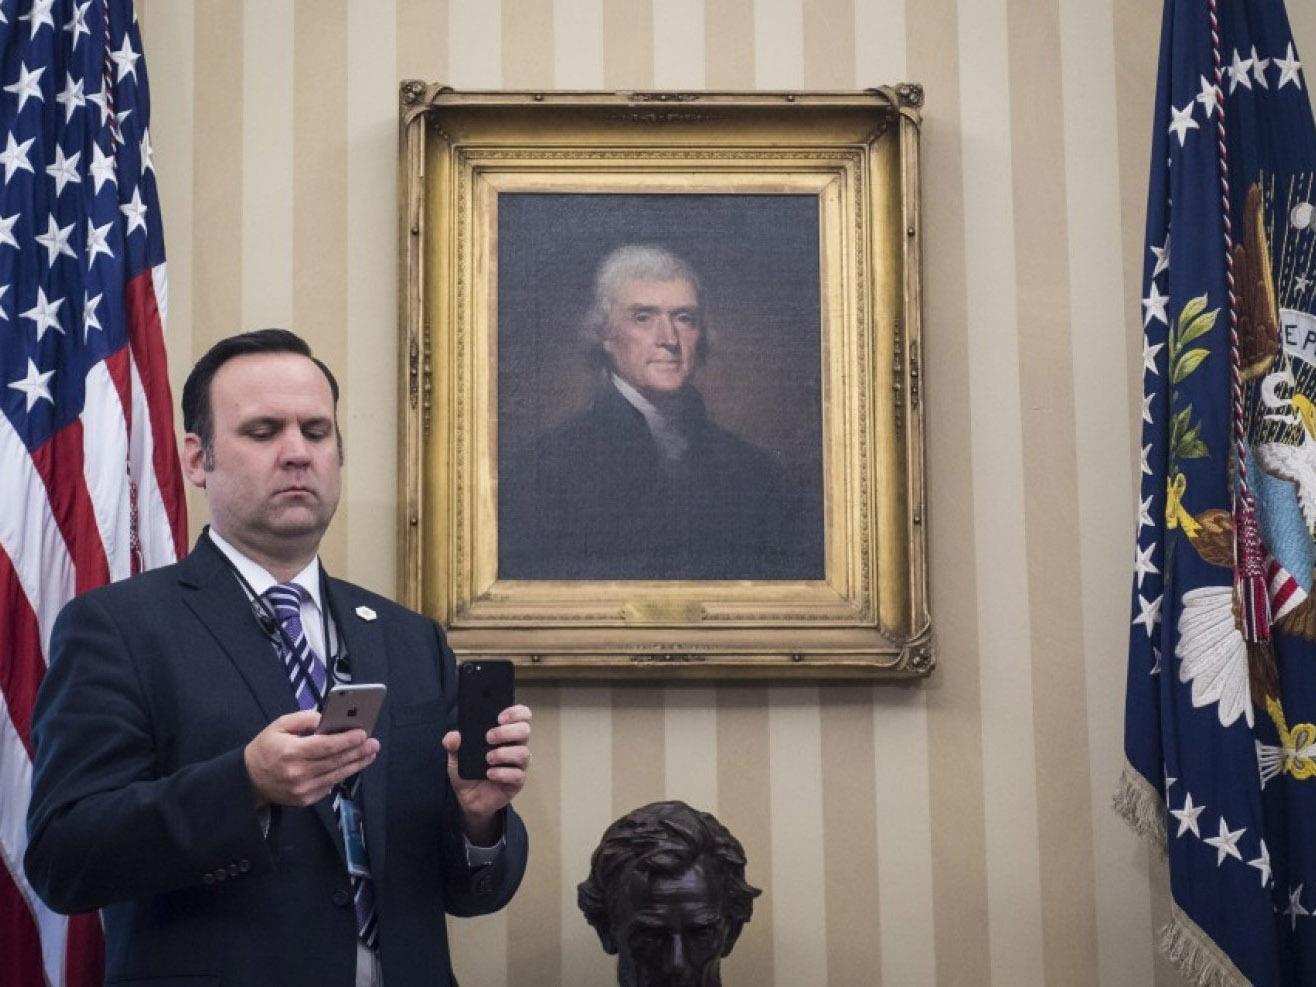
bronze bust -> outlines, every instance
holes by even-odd
[[[741,843],[711,814],[695,810],[680,800],[646,804],[615,821],[605,832],[592,857],[590,876],[578,886],[578,903],[588,922],[595,928],[606,954],[618,956],[619,987],[721,987],[720,960],[730,953],[745,923],[751,919],[754,898],[762,892],[744,881],[745,857]]]

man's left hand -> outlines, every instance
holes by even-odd
[[[459,777],[457,753],[461,745],[461,737],[458,731],[450,731],[441,740],[448,757],[447,766],[449,778],[463,812],[463,828],[466,836],[474,845],[489,846],[500,838],[496,814],[510,803],[522,789],[530,758],[529,746],[532,712],[527,706],[518,704],[501,711],[497,725],[487,733],[486,738],[491,748],[488,755],[489,768],[485,780],[472,780]]]

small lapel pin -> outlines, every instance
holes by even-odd
[[[355,613],[362,619],[366,621],[374,621],[378,614],[371,608],[362,604],[355,609]]]

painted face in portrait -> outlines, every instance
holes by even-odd
[[[314,550],[335,512],[341,489],[341,453],[332,394],[324,373],[309,358],[293,353],[261,353],[236,356],[218,369],[209,387],[213,419],[213,446],[208,456],[195,435],[188,435],[184,450],[184,468],[189,480],[205,489],[215,529],[238,547],[256,555],[282,556],[283,545]]]
[[[685,279],[669,280],[638,279],[626,282],[613,303],[608,333],[602,344],[617,375],[649,399],[658,402],[679,394],[693,378],[702,326],[698,295],[693,285]]]
[[[628,893],[618,895],[612,922],[619,959],[618,976],[620,987],[720,987],[720,960],[729,950],[729,924],[717,880],[709,878],[702,865],[697,865],[674,877],[631,874]]]

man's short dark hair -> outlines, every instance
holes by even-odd
[[[327,365],[313,355],[310,347],[301,337],[286,329],[269,328],[246,332],[223,339],[213,345],[194,365],[184,385],[181,401],[184,431],[198,436],[208,460],[213,456],[214,423],[210,392],[213,379],[220,368],[231,359],[250,354],[291,353],[307,357],[319,367],[329,383],[336,413],[339,394],[338,383]]]
[[[578,886],[578,906],[606,944],[613,938],[612,919],[614,896],[626,893],[629,877],[635,873],[651,880],[656,877],[676,878],[700,863],[711,883],[720,887],[723,909],[729,925],[728,950],[752,915],[754,898],[762,892],[745,881],[746,859],[742,845],[717,818],[679,801],[655,802],[632,811],[609,825],[592,857],[590,876]]]

